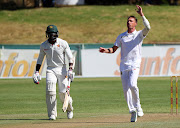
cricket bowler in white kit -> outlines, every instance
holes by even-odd
[[[40,79],[41,81],[41,76],[39,75],[39,71],[42,64],[42,62],[45,56],[46,56],[47,63],[46,78],[46,102],[47,106],[48,116],[50,120],[56,120],[57,114],[57,110],[56,91],[56,83],[58,83],[58,90],[60,99],[62,103],[64,103],[64,99],[67,86],[63,83],[63,81],[66,77],[68,74],[72,79],[73,75],[73,57],[72,53],[68,44],[65,40],[58,38],[59,33],[57,27],[54,25],[49,25],[47,28],[46,33],[46,37],[48,37],[48,40],[47,40],[40,45],[40,51],[36,67],[36,71],[33,77],[34,83],[39,84]],[[67,115],[68,119],[74,118],[73,117],[72,97],[70,97],[68,102]],[[68,60],[69,58],[69,68],[68,73],[67,73],[65,61],[65,55],[66,53]]]
[[[141,61],[141,51],[143,40],[146,36],[150,30],[150,26],[149,22],[144,15],[142,11],[142,8],[138,5],[136,5],[136,6],[138,10],[136,10],[138,14],[142,17],[143,23],[145,27],[143,30],[138,31],[137,32],[135,28],[137,24],[137,20],[135,16],[130,16],[127,20],[127,24],[128,30],[117,37],[116,42],[115,42],[113,47],[108,49],[100,47],[99,50],[102,53],[114,53],[120,46],[121,48],[121,60],[120,67],[121,75],[121,79],[123,87],[124,95],[127,102],[128,107],[131,114],[131,122],[136,122],[137,120],[137,116],[140,117],[144,115],[143,111],[141,107],[139,95],[139,90],[137,86],[137,81],[139,73]]]

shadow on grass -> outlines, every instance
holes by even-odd
[[[77,124],[75,123],[84,124],[113,124],[126,123],[130,123],[128,122],[92,122],[94,121],[89,122],[85,122],[81,121],[83,122],[49,122],[52,123],[68,123]]]
[[[50,120],[48,119],[0,119],[0,121],[3,120]]]
[[[115,124],[124,123],[128,123],[126,122],[121,122],[123,121],[117,122],[119,121],[115,122],[110,122],[112,121],[106,122],[95,122],[97,121],[93,122],[93,121],[88,122],[86,121],[78,122],[74,121],[76,122],[69,121],[65,122],[67,121],[57,122],[59,120],[52,121],[48,120],[50,119],[0,119],[0,121],[11,120],[12,122],[12,120],[16,121],[20,120],[18,121],[22,121],[25,120],[23,121],[32,120],[37,120],[35,121],[41,120],[42,122],[42,120],[46,121],[50,121],[50,122],[47,123],[68,123],[77,124],[75,123],[82,124]],[[42,124],[40,123],[34,123],[37,124]]]

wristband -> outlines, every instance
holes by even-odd
[[[108,50],[109,54],[111,52],[109,48]]]
[[[72,70],[73,70],[73,66],[69,66],[69,69]]]

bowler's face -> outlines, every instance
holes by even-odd
[[[130,17],[127,21],[127,27],[131,29],[135,27],[136,27],[137,24],[135,19],[132,17]]]

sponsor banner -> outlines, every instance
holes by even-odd
[[[142,49],[142,60],[140,70],[140,76],[165,76],[180,75],[180,46],[178,45],[163,45],[159,46],[143,46]],[[82,61],[82,76],[85,77],[109,77],[120,76],[119,65],[120,67],[120,51],[119,49],[113,54],[100,53],[97,49],[84,49],[81,51]]]
[[[0,53],[0,77],[2,78],[23,77],[32,77],[33,73],[34,75],[36,65],[37,57],[38,59],[39,50],[26,50],[20,49],[22,50],[16,49],[1,49]]]
[[[114,72],[119,69],[119,67],[117,63],[116,65],[116,60],[119,53],[119,50],[117,51],[113,54],[106,54],[100,53],[98,49],[84,49],[81,51],[82,71],[82,76],[85,77],[105,77],[114,76]]]
[[[32,77],[35,71],[37,59],[39,55],[39,50],[21,49],[0,49],[0,78],[27,78]],[[46,68],[47,66],[45,61],[46,61],[45,57],[41,67],[40,71],[40,75],[41,73],[42,77],[45,77],[46,75]],[[73,55],[76,56],[76,51],[72,51]],[[68,63],[68,62],[69,61],[65,62]]]

